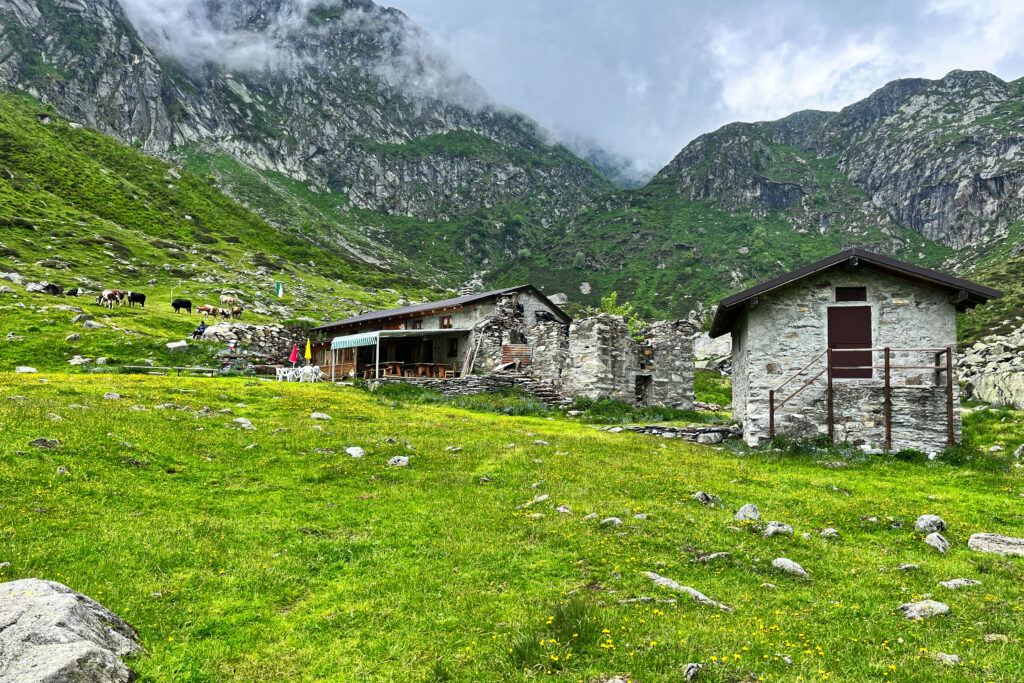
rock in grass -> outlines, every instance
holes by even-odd
[[[724,435],[719,432],[711,432],[707,433],[702,433],[697,435],[697,443],[704,445],[712,445],[721,443],[724,439]]]
[[[1001,555],[1005,555],[1024,556],[1024,538],[1018,538],[989,533],[979,533],[971,536],[968,542],[968,547],[972,550],[979,552],[994,553]]]
[[[355,446],[346,448],[345,453],[354,458],[363,458],[365,455],[365,451],[362,447]]]
[[[689,594],[696,601],[701,604],[716,607],[724,611],[729,612],[734,611],[731,607],[715,601],[702,593],[691,587],[682,585],[667,577],[664,577],[652,572],[643,572],[644,575],[652,580],[655,584],[676,592]]]
[[[541,503],[547,501],[551,497],[547,494],[543,494],[537,496],[530,501],[526,503],[521,507],[527,508],[535,504]]]
[[[687,663],[683,671],[683,676],[685,681],[694,681],[700,673],[706,666],[706,664],[700,663]]]
[[[546,446],[550,443],[544,440],[538,439],[533,441],[533,445]]]
[[[73,333],[66,336],[65,341],[70,342],[75,342],[81,340],[81,335],[78,333]]]
[[[178,341],[170,342],[165,344],[166,347],[169,353],[179,353],[183,352],[187,350],[189,346],[188,342],[184,340],[180,340]]]
[[[86,320],[82,325],[84,329],[96,330],[97,329],[104,329],[106,326],[93,320]]]
[[[122,396],[118,393],[114,392],[106,392],[103,396],[104,399],[109,400],[120,400]]]
[[[836,538],[840,536],[839,532],[833,528],[826,528],[819,532],[819,536],[827,538]]]
[[[914,603],[906,603],[899,606],[899,610],[903,613],[904,617],[909,620],[927,619],[928,618],[947,614],[950,610],[949,606],[943,603],[929,599]]]
[[[985,634],[984,638],[984,642],[989,643],[997,642],[1008,643],[1010,638],[1004,634],[999,634],[991,633],[989,634]]]
[[[31,374],[39,372],[36,368],[28,366],[18,366],[15,370],[16,373],[23,374]]]
[[[792,526],[787,524],[776,521],[770,521],[763,533],[763,537],[768,538],[778,535],[787,535],[791,536],[793,534],[793,530]]]
[[[0,676],[4,681],[80,681],[84,683],[127,683],[135,679],[134,673],[118,658],[144,652],[138,641],[138,635],[129,624],[94,600],[59,583],[31,578],[0,584],[0,638],[0,651],[3,655]]]
[[[734,514],[734,520],[739,521],[755,521],[760,520],[760,512],[757,506],[753,504],[745,504]]]
[[[406,467],[409,465],[410,461],[409,457],[405,456],[394,456],[389,460],[387,464],[394,467]]]
[[[955,590],[966,587],[978,585],[982,585],[980,581],[976,580],[961,578],[939,582],[939,585],[948,589]]]
[[[901,564],[896,568],[902,571],[910,571],[917,570],[921,567],[917,564]]]
[[[598,518],[598,514],[593,512],[592,512],[583,517],[583,521],[589,521]]]
[[[247,418],[239,417],[234,419],[231,423],[227,423],[226,427],[227,426],[234,426],[246,430],[256,430],[256,427]]]
[[[940,652],[935,652],[933,656],[934,661],[949,666],[954,666],[960,663],[961,659],[958,655],[949,654]]]
[[[717,552],[701,556],[697,560],[702,564],[706,564],[715,560],[720,559],[724,559],[730,557],[730,552]]]
[[[39,438],[29,442],[28,445],[42,449],[54,449],[61,446],[61,442],[56,439]]]
[[[565,505],[560,505],[556,507],[556,511],[562,514],[572,514],[571,508]]]
[[[946,530],[947,526],[943,519],[935,515],[922,515],[915,521],[915,529],[920,533],[929,534],[937,532],[942,532]]]
[[[798,576],[802,578],[809,578],[808,573],[797,563],[786,558],[778,558],[772,561],[772,567],[786,573]]]
[[[925,537],[924,541],[928,545],[936,549],[941,553],[945,554],[950,548],[949,542],[938,532],[934,532]]]
[[[603,519],[600,523],[601,526],[611,526],[618,527],[622,525],[623,523],[621,519],[616,517],[608,517],[610,518]]]
[[[692,497],[692,499],[706,506],[713,507],[721,504],[721,499],[717,496],[700,491],[697,491]]]
[[[310,414],[310,419],[317,420],[332,420],[331,416],[325,413],[319,412],[314,412]]]

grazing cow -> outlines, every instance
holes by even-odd
[[[220,317],[226,320],[231,318],[231,308],[223,307],[218,310]]]
[[[231,308],[231,318],[234,319],[236,318],[240,320],[245,309],[241,306],[235,306]]]
[[[220,297],[220,303],[226,305],[230,305],[236,303],[236,298],[228,295],[222,294]]]
[[[203,305],[199,306],[197,310],[205,316],[203,317],[208,317],[212,315],[215,319],[219,314],[219,310],[217,307],[207,304]]]
[[[68,296],[78,297],[79,295],[79,288],[71,288],[65,293],[67,297]]]
[[[172,300],[171,304],[176,314],[182,309],[187,310],[189,315],[193,314],[192,313],[192,301],[185,299],[179,299]]]
[[[146,295],[140,292],[128,291],[126,297],[128,301],[130,307],[134,307],[135,303],[139,303],[144,310],[145,306]]]
[[[110,289],[104,289],[97,297],[95,301],[96,304],[112,309],[115,302],[120,302],[122,298],[118,295],[122,290]]]

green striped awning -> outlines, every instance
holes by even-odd
[[[332,350],[364,346],[374,345],[378,343],[380,331],[335,337],[332,341],[331,346]]]

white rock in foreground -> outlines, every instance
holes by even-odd
[[[365,451],[362,447],[355,446],[346,448],[345,452],[350,456],[354,458],[363,458],[365,455]]]
[[[407,467],[410,461],[409,457],[405,456],[394,456],[386,463],[390,466],[399,467]]]
[[[949,542],[938,532],[933,532],[924,538],[925,543],[937,549],[941,553],[945,554],[950,548]]]
[[[38,371],[36,368],[28,366],[18,366],[15,370],[16,373],[24,374],[28,374],[37,373]]]
[[[0,662],[0,680],[16,682],[42,681],[53,683],[72,681],[84,683],[127,683],[135,678],[134,673],[118,658],[143,652],[136,632],[129,624],[94,600],[59,583],[32,578],[0,584]]]
[[[745,504],[734,514],[734,520],[739,521],[756,521],[760,519],[760,512],[757,506],[753,504]]]
[[[1018,538],[989,533],[979,533],[971,536],[968,542],[968,547],[972,550],[979,552],[995,553],[1002,555],[1007,555],[1024,556],[1024,538]]]
[[[314,412],[310,414],[310,419],[317,420],[331,420],[332,418],[331,416],[325,413],[319,412]]]
[[[900,611],[903,612],[904,617],[909,620],[925,619],[934,616],[946,615],[950,610],[949,606],[944,603],[932,600],[924,600],[916,603],[906,603],[899,606]]]
[[[786,573],[798,576],[802,578],[809,578],[808,573],[797,563],[786,558],[778,558],[772,561],[772,567]]]
[[[770,521],[763,533],[763,537],[768,538],[778,535],[787,535],[792,536],[793,532],[793,527],[790,525],[776,521]]]
[[[947,526],[943,519],[935,515],[926,514],[919,517],[915,523],[915,529],[920,533],[929,534],[937,532],[942,532],[946,530]]]
[[[981,585],[981,581],[963,578],[959,578],[940,582],[939,585],[945,588],[953,590],[976,585]]]
[[[652,572],[643,572],[643,574],[652,580],[655,584],[676,592],[689,594],[696,602],[705,605],[714,606],[726,612],[732,612],[733,608],[713,600],[690,586],[684,586],[667,577],[664,577]]]

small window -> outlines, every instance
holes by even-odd
[[[867,301],[866,287],[836,287],[835,292],[835,302]]]
[[[452,329],[452,316],[448,315],[449,316],[440,316],[440,329]]]
[[[449,347],[447,357],[450,358],[454,358],[458,356],[458,338],[454,338],[449,340]]]
[[[423,319],[415,320],[410,322],[409,329],[418,330],[423,328]]]

